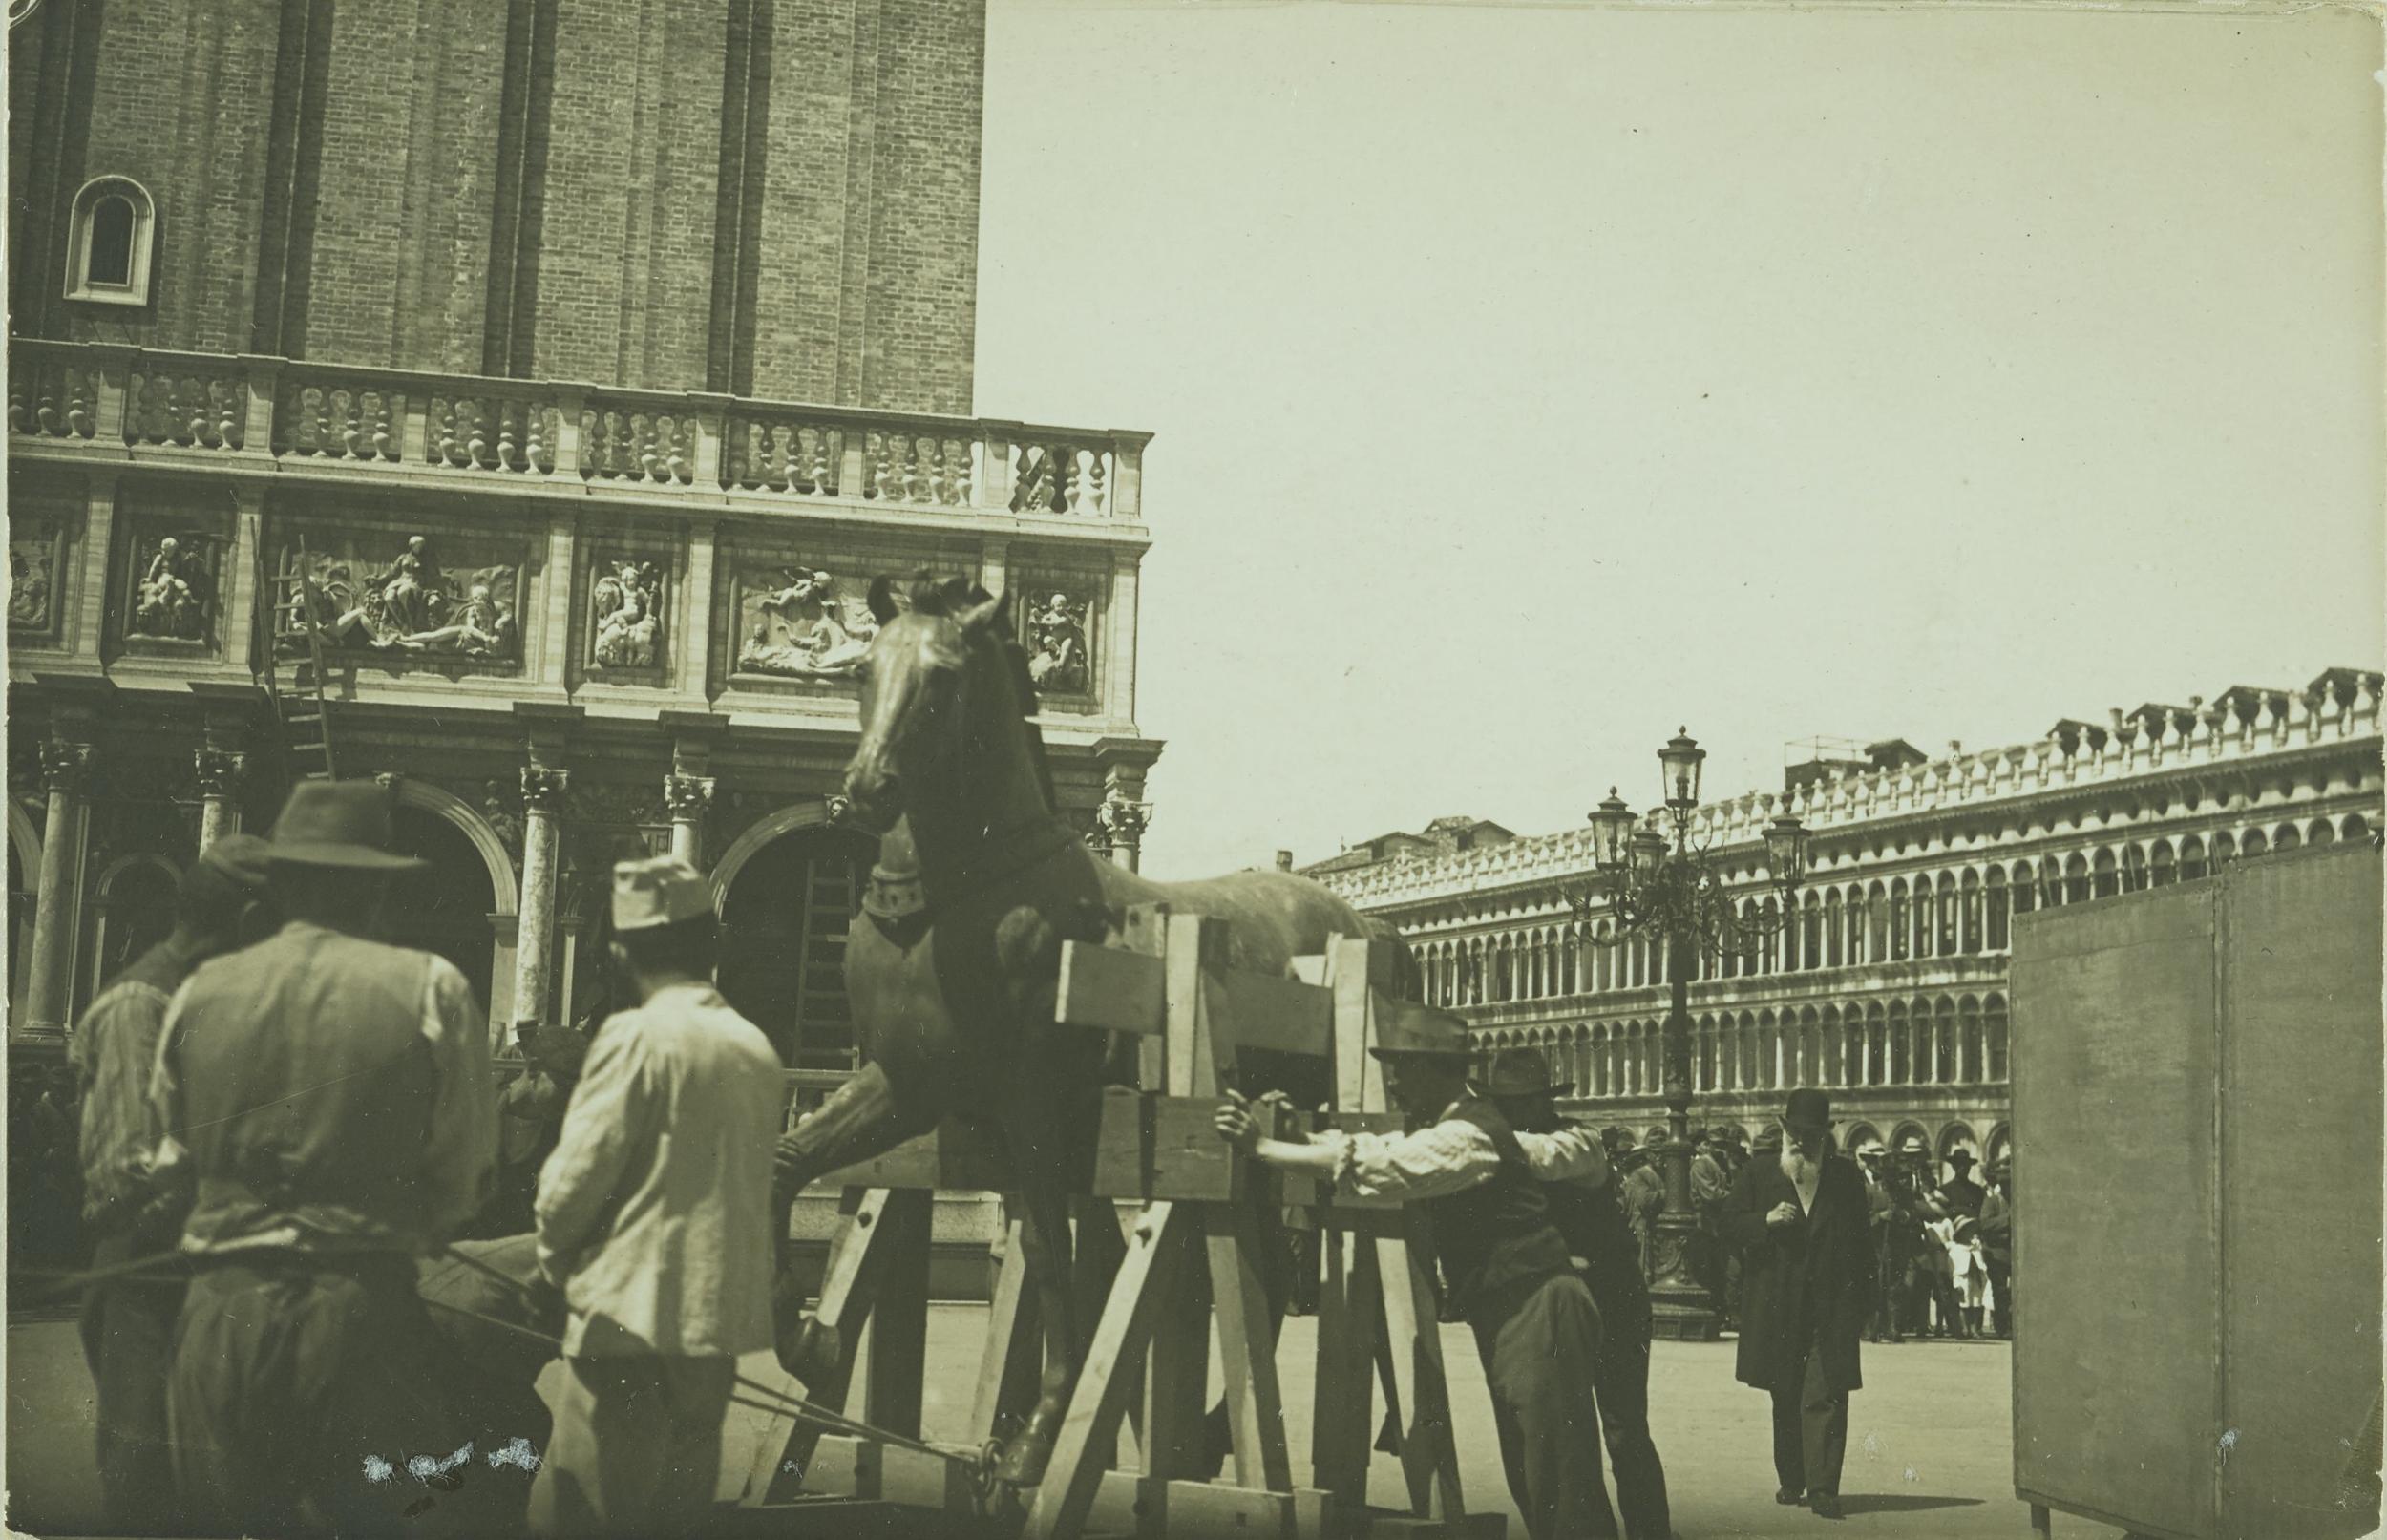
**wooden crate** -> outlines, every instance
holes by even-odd
[[[2378,1514],[2341,1504],[2339,1489],[2380,1392],[2381,865],[2375,852],[2354,847],[2243,861],[2206,880],[2016,917],[2012,965],[2016,1216],[2015,1479],[2018,1497],[2148,1535],[2192,1540],[2289,1540],[2370,1533]]]

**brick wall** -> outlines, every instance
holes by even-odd
[[[543,80],[541,217],[525,259],[536,277],[528,349],[509,354],[518,372],[651,388],[703,390],[725,327],[750,364],[754,394],[951,411],[971,410],[984,0],[515,0],[553,6]],[[48,7],[11,36],[11,170],[21,187],[53,184],[59,208],[84,178],[115,172],[141,180],[159,203],[154,308],[20,307],[19,329],[222,352],[273,345],[312,358],[475,373],[483,367],[510,11],[505,0],[92,0]],[[745,152],[724,147],[724,78],[733,4],[769,41],[752,81],[763,116]],[[65,245],[12,203],[11,248],[57,270],[28,273],[19,295],[58,292]],[[43,40],[81,12],[96,65],[74,80],[40,74]],[[750,260],[729,264],[745,292],[715,297],[717,236],[740,228],[741,199],[759,199]],[[278,86],[304,149],[269,154]],[[303,196],[266,195],[276,165]],[[294,212],[287,240],[276,240],[275,211]]]
[[[318,187],[307,291],[305,346],[310,357],[402,368],[478,371],[493,206],[496,116],[502,77],[503,7],[489,0],[383,0],[380,5],[343,3],[333,18],[319,140]]]

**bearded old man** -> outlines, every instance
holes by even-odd
[[[1743,1169],[1720,1219],[1722,1234],[1746,1257],[1737,1378],[1771,1394],[1778,1503],[1807,1506],[1819,1518],[1841,1518],[1840,1483],[1847,1438],[1848,1393],[1860,1387],[1859,1340],[1868,1314],[1872,1276],[1869,1209],[1862,1177],[1848,1158],[1828,1151],[1829,1102],[1823,1090],[1793,1090],[1782,1122],[1783,1147],[1771,1159],[1754,1159]]]

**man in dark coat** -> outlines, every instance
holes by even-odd
[[[2001,1153],[1988,1167],[1991,1182],[1979,1213],[1979,1234],[1992,1297],[1993,1320],[1996,1337],[2010,1339],[2013,1333],[2012,1244],[2012,1155]]]
[[[1938,1197],[1954,1217],[1978,1218],[1986,1193],[1981,1185],[1970,1178],[1975,1158],[1969,1150],[1959,1148],[1947,1155],[1947,1164],[1953,1171],[1952,1176],[1938,1187]]]
[[[1846,1445],[1848,1393],[1861,1386],[1859,1340],[1868,1312],[1873,1264],[1869,1207],[1862,1178],[1848,1158],[1826,1152],[1830,1121],[1828,1097],[1818,1088],[1793,1090],[1783,1120],[1784,1143],[1780,1156],[1744,1167],[1720,1220],[1724,1240],[1743,1254],[1746,1270],[1736,1373],[1742,1382],[1771,1393],[1779,1504],[1806,1503],[1820,1517],[1840,1518],[1840,1480]]]

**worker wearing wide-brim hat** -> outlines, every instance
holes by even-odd
[[[489,1193],[497,1139],[484,1018],[462,974],[437,955],[371,940],[396,878],[426,864],[393,848],[390,792],[371,781],[302,782],[291,792],[266,842],[267,884],[285,923],[275,936],[201,965],[170,1005],[152,1083],[159,1128],[158,1171],[192,1172],[197,1190],[180,1246],[197,1266],[179,1321],[168,1397],[180,1522],[202,1532],[282,1532],[311,1507],[344,1533],[390,1525],[420,1495],[370,1478],[370,1463],[456,1447],[467,1438],[437,1370],[440,1348],[417,1292],[415,1259],[458,1234]]]
[[[1475,1335],[1491,1398],[1506,1473],[1531,1540],[1615,1536],[1618,1529],[1601,1475],[1601,1446],[1594,1382],[1599,1340],[1598,1314],[1554,1222],[1541,1183],[1572,1178],[1599,1183],[1608,1174],[1604,1151],[1589,1129],[1541,1134],[1519,1131],[1468,1083],[1473,1053],[1463,1020],[1446,1011],[1404,1002],[1388,1012],[1369,1051],[1384,1065],[1387,1091],[1417,1126],[1398,1136],[1331,1132],[1303,1143],[1264,1137],[1248,1103],[1231,1093],[1214,1120],[1222,1135],[1267,1165],[1309,1171],[1346,1194],[1425,1203],[1431,1213],[1438,1255],[1450,1293]]]
[[[1829,1152],[1830,1106],[1825,1091],[1806,1086],[1792,1091],[1780,1122],[1782,1143],[1776,1154],[1752,1160],[1737,1181],[1722,1220],[1723,1234],[1746,1258],[1743,1321],[1735,1369],[1742,1382],[1768,1391],[1773,1401],[1773,1445],[1780,1504],[1806,1504],[1819,1517],[1837,1518],[1848,1423],[1848,1395],[1862,1386],[1858,1343],[1869,1309],[1874,1257],[1864,1181],[1848,1157]]]
[[[636,1006],[608,1018],[591,1041],[556,1145],[540,1172],[536,1201],[539,1266],[565,1294],[564,1375],[554,1400],[555,1432],[531,1490],[531,1529],[540,1535],[689,1533],[708,1514],[738,1355],[771,1346],[774,1260],[772,1157],[781,1124],[781,1065],[766,1036],[729,1005],[713,985],[717,934],[709,884],[684,860],[666,856],[619,863],[613,871],[610,962]]]

